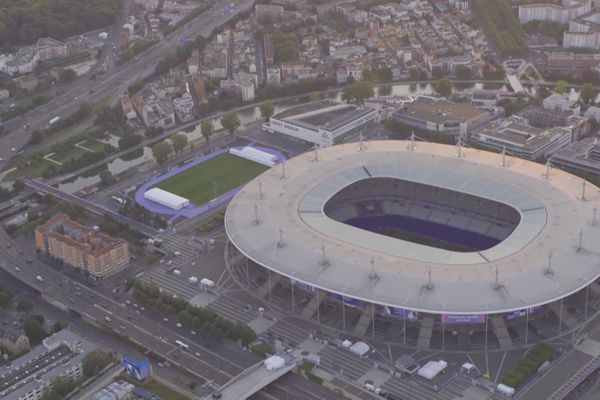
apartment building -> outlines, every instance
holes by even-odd
[[[36,248],[40,252],[44,253],[69,265],[87,272],[92,278],[102,278],[118,272],[129,263],[130,258],[128,244],[124,239],[114,238],[97,230],[80,224],[71,220],[67,214],[59,213],[43,224],[38,226],[34,231]]]

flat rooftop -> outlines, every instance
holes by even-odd
[[[360,118],[375,111],[373,109],[364,107],[359,107],[355,105],[339,103],[332,100],[321,100],[321,101],[305,104],[288,109],[274,116],[273,118],[304,127],[313,130],[323,129],[331,131],[334,131],[350,122]]]
[[[436,101],[432,101],[421,97],[413,103],[406,103],[406,109],[402,111],[396,111],[394,115],[404,115],[418,120],[427,121],[438,124],[451,120],[466,122],[489,113],[487,111],[468,104],[458,103],[453,103],[442,100]]]
[[[589,184],[585,188],[585,201],[580,199],[584,182],[578,177],[552,168],[549,180],[544,179],[546,166],[508,156],[508,166],[500,168],[501,155],[476,149],[462,149],[464,157],[456,158],[456,147],[429,143],[418,143],[415,150],[409,150],[409,143],[401,141],[369,142],[363,152],[356,143],[333,146],[319,151],[319,161],[314,161],[314,152],[303,154],[285,162],[286,178],[282,179],[281,167],[273,168],[246,185],[229,204],[225,218],[226,231],[233,244],[248,258],[268,269],[317,288],[377,304],[433,313],[477,314],[506,312],[549,303],[581,290],[600,276],[600,265],[594,252],[594,243],[600,242],[600,229],[590,224],[594,209],[600,207],[600,189]],[[390,177],[432,185],[481,197],[507,204],[521,214],[520,225],[503,241],[486,251],[459,253],[383,236],[335,221],[325,215],[323,208],[328,199],[344,187],[370,177]],[[552,275],[544,274],[549,254],[552,254]],[[322,267],[322,247],[326,248],[327,268]],[[433,290],[425,289],[431,268]],[[579,231],[583,234],[583,250],[578,248]],[[372,262],[377,279],[370,279]],[[280,230],[285,245],[279,247]],[[263,197],[258,192],[260,179]],[[258,225],[255,216],[255,206],[258,211]]]

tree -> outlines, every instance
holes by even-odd
[[[414,67],[409,69],[409,75],[411,80],[414,81],[418,79],[419,75],[419,71],[415,68]]]
[[[53,332],[56,333],[62,330],[67,328],[67,324],[65,322],[61,321],[56,321],[53,326]]]
[[[567,91],[568,87],[568,83],[564,80],[558,80],[554,89],[554,92],[559,94],[563,94]]]
[[[587,83],[582,86],[582,88],[580,92],[580,97],[581,101],[585,104],[588,104],[595,96],[594,88],[592,84],[593,83]]]
[[[46,335],[43,326],[43,321],[40,321],[40,318],[36,318],[35,316],[29,318],[25,320],[23,324],[23,328],[26,334],[29,338],[31,344],[35,345],[39,343],[43,340]]]
[[[315,91],[310,93],[310,101],[312,102],[319,101],[321,98],[320,94],[317,92]]]
[[[96,375],[109,364],[112,360],[109,354],[99,349],[93,351],[88,353],[82,360],[82,364],[83,372],[85,377],[92,377]]]
[[[36,129],[32,131],[31,140],[30,138],[30,143],[35,145],[41,143],[45,136],[43,131],[39,129]]]
[[[139,144],[143,140],[141,136],[136,134],[130,133],[120,138],[118,143],[119,147],[120,150],[124,150],[132,147]]]
[[[449,96],[452,92],[452,82],[446,77],[442,77],[444,78],[440,78],[435,86],[435,90],[443,96]]]
[[[160,164],[167,160],[168,157],[171,152],[171,145],[166,141],[162,141],[162,142],[155,144],[152,148],[152,152],[156,162]]]
[[[373,87],[371,83],[367,81],[360,81],[355,83],[345,86],[342,93],[342,100],[349,102],[353,101],[361,105],[364,101],[366,99],[374,96],[374,91]]]
[[[222,116],[221,122],[222,126],[226,129],[232,134],[240,125],[240,121],[236,112],[232,111],[229,111]]]
[[[460,65],[456,67],[455,73],[456,77],[464,80],[472,78],[473,74],[471,70],[465,66],[461,65]]]
[[[541,99],[545,99],[546,97],[550,96],[551,93],[550,92],[546,87],[542,86],[540,86],[537,93],[539,98]]]
[[[272,101],[268,100],[264,100],[260,105],[261,116],[266,120],[264,121],[269,121],[270,118],[273,114],[275,109]]]
[[[203,120],[201,124],[201,133],[207,142],[208,142],[214,131],[214,126],[211,120]]]
[[[172,144],[173,150],[177,153],[181,152],[186,146],[188,142],[188,137],[183,134],[180,133],[172,135],[170,139]]]
[[[113,181],[113,176],[111,172],[107,169],[106,170],[102,170],[99,174],[99,175],[101,186],[105,187],[110,185]]]
[[[2,290],[0,290],[0,309],[4,309],[8,307],[10,304],[13,296],[10,292]]]
[[[153,126],[149,126],[145,131],[145,135],[148,139],[149,138],[155,137],[163,133],[163,128],[161,127]]]
[[[25,185],[22,179],[19,179],[15,180],[12,186],[14,191],[18,192],[24,189]]]
[[[33,304],[27,299],[23,298],[22,297],[17,304],[16,308],[17,312],[29,313],[33,308]]]
[[[70,69],[62,69],[59,73],[59,78],[61,82],[68,82],[72,81],[76,78],[76,74],[75,71],[69,68]]]

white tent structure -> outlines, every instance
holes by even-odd
[[[165,206],[174,210],[179,210],[186,207],[190,204],[189,200],[185,198],[164,190],[159,188],[152,188],[144,193],[144,198],[148,200],[159,204]]]
[[[235,148],[231,148],[229,151],[230,154],[264,165],[268,167],[272,167],[277,164],[278,158],[274,155],[257,149],[249,146],[246,146],[241,149]]]
[[[426,379],[431,380],[441,372],[447,367],[447,362],[441,360],[439,361],[431,361],[427,362],[424,366],[419,369],[418,375]]]
[[[361,341],[354,343],[349,349],[349,351],[358,355],[362,357],[364,355],[369,352],[370,348],[367,344]]]

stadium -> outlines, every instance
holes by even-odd
[[[274,309],[311,320],[326,328],[342,329],[350,334],[425,348],[469,350],[496,348],[509,349],[554,337],[577,327],[600,307],[600,286],[595,282],[600,274],[600,221],[595,214],[600,205],[600,190],[575,176],[541,164],[480,150],[428,143],[389,141],[334,146],[298,156],[263,173],[237,193],[226,210],[225,226],[229,240],[225,259],[240,283],[256,296],[264,298]]]

